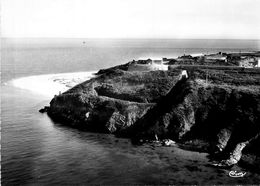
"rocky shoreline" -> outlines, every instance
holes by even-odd
[[[112,133],[120,137],[127,137],[132,139],[133,143],[141,143],[149,141],[170,139],[177,142],[182,147],[188,147],[194,150],[208,152],[216,162],[215,166],[231,166],[242,160],[254,166],[260,166],[259,156],[260,134],[260,69],[230,68],[221,67],[203,68],[188,65],[171,68],[167,71],[128,71],[129,63],[127,64],[101,70],[97,74],[97,76],[74,87],[60,95],[55,96],[50,103],[49,107],[44,108],[43,112],[47,111],[48,115],[55,121],[85,130],[97,132]],[[187,72],[188,77],[182,75],[183,70]],[[251,157],[256,157],[253,161]]]

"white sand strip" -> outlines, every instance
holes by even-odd
[[[95,76],[96,71],[93,71],[89,72],[82,72],[68,73],[52,74],[40,75],[24,77],[12,80],[11,83],[14,86],[23,89],[29,90],[39,94],[41,94],[45,96],[52,97],[59,94],[60,93],[64,92],[70,88],[71,88],[76,85],[90,79]]]

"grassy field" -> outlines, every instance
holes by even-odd
[[[239,67],[223,66],[212,66],[190,65],[185,65],[181,66],[181,65],[174,68],[175,69],[184,69],[188,71],[189,73],[193,78],[197,78],[207,80],[210,82],[218,84],[224,84],[247,86],[259,86],[260,84],[260,68],[243,68]]]

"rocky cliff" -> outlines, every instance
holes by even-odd
[[[76,86],[62,94],[54,97],[50,104],[50,108],[48,110],[48,114],[54,119],[62,122],[68,125],[101,132],[119,133],[133,124],[161,99],[162,96],[166,95],[171,88],[177,81],[180,70],[177,70],[169,72],[160,71],[148,72],[128,72],[124,70],[111,68],[113,69],[103,70],[99,72],[97,77]]]
[[[237,87],[211,84],[198,80],[185,80],[179,81],[171,91],[156,105],[138,121],[134,130],[137,134],[134,136],[134,140],[145,139],[155,139],[155,135],[160,139],[168,138],[185,143],[186,142],[192,142],[196,140],[201,140],[206,142],[205,148],[210,152],[221,154],[221,157],[226,160],[221,162],[220,166],[226,166],[237,163],[240,159],[242,150],[253,141],[259,138],[260,128],[260,101],[259,88]],[[255,143],[254,150],[258,149],[260,143]]]
[[[222,166],[228,166],[236,163],[240,160],[243,150],[259,156],[260,112],[260,70],[254,69],[235,69],[229,68],[213,69],[215,68],[208,69],[189,67],[179,67],[166,71],[140,72],[128,72],[124,65],[119,68],[113,67],[114,68],[99,71],[97,77],[85,82],[54,98],[51,102],[47,113],[54,119],[70,125],[93,131],[106,132],[114,133],[118,135],[130,137],[136,142],[146,139],[151,140],[157,138],[162,139],[169,138],[184,144],[190,145],[199,151],[199,146],[223,160],[217,165]],[[183,69],[187,70],[189,77],[180,79],[180,74]],[[197,141],[201,141],[201,143],[194,143]]]

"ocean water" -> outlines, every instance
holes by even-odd
[[[34,75],[86,71],[93,71],[127,62],[133,59],[148,58],[174,57],[185,54],[192,54],[216,52],[220,51],[227,52],[251,51],[260,50],[260,41],[254,40],[190,40],[112,39],[2,39],[1,60],[1,169],[1,180],[3,185],[40,185],[111,184],[230,184],[251,184],[260,182],[260,175],[249,171],[244,178],[231,178],[227,175],[230,170],[211,167],[206,153],[191,152],[174,147],[161,147],[154,145],[135,146],[127,139],[118,139],[112,135],[84,132],[55,123],[45,114],[41,114],[37,111],[44,106],[49,104],[51,97],[45,96],[35,92],[14,87],[11,82],[15,79]]]

